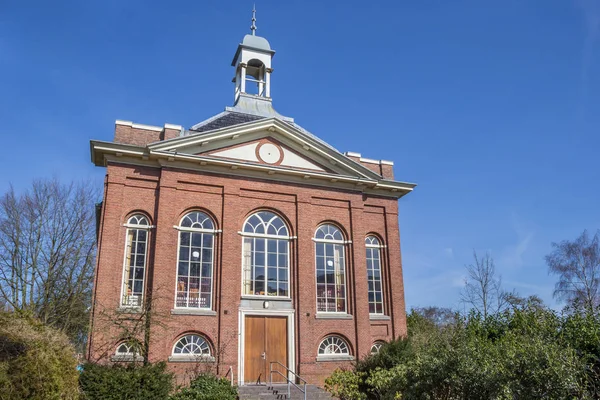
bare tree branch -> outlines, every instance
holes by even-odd
[[[582,307],[592,312],[600,303],[600,230],[591,238],[586,230],[581,235],[573,241],[563,241],[559,243],[552,243],[553,251],[546,258],[550,274],[558,275],[558,281],[555,286],[554,297],[567,302],[570,306]]]
[[[55,179],[34,181],[29,189],[17,195],[12,187],[0,199],[0,301],[12,310],[31,312],[43,322],[63,330],[81,346],[89,320],[88,311],[91,302],[92,279],[94,270],[95,238],[95,213],[94,200],[98,197],[96,191],[89,183],[75,184],[63,184]]]
[[[466,304],[472,307],[486,318],[490,315],[503,310],[507,305],[508,294],[502,290],[501,277],[496,275],[495,264],[491,255],[487,252],[480,258],[474,250],[473,256],[474,258],[474,264],[465,265],[467,276],[464,287],[461,294],[461,301]]]

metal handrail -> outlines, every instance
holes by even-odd
[[[234,386],[234,375],[233,368],[234,367],[230,366],[227,372],[224,377],[227,378],[228,375],[230,375],[230,378],[231,386]]]
[[[273,373],[277,373],[283,377],[287,382],[287,399],[290,399],[291,395],[290,390],[292,385],[299,390],[304,394],[304,400],[306,400],[306,389],[307,381],[305,380],[293,371],[292,371],[279,361],[271,361],[269,364],[269,368],[270,372],[269,379],[271,385],[273,385],[272,377]],[[277,370],[273,370],[273,364],[277,364],[283,367],[287,372],[292,374],[294,377],[303,382],[303,389],[294,382],[289,379],[287,375],[284,374]]]

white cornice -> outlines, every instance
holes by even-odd
[[[356,157],[360,158],[361,157],[361,153],[351,152],[346,152],[343,154],[349,157]]]
[[[119,120],[115,120],[115,125],[128,126],[136,129],[140,129],[153,131],[157,131],[159,132],[163,130],[165,128],[161,127],[148,125],[134,123],[130,121]]]
[[[367,158],[362,158],[361,156],[360,161],[362,162],[375,164],[379,165],[381,163],[379,162],[381,161]]]

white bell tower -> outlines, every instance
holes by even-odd
[[[253,7],[253,13],[251,29],[251,33],[244,36],[242,43],[239,44],[232,63],[235,68],[235,76],[233,80],[235,84],[235,91],[234,104],[238,103],[242,97],[251,97],[258,98],[270,101],[271,97],[270,78],[272,72],[271,63],[275,51],[271,49],[269,42],[264,38],[256,35],[256,11]]]

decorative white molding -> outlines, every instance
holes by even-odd
[[[382,320],[391,320],[391,317],[387,315],[381,314],[369,314],[369,318],[371,321]]]
[[[215,362],[215,358],[213,356],[209,356],[203,355],[204,356],[184,355],[173,355],[168,357],[168,362]]]
[[[355,357],[350,355],[318,355],[316,359],[317,362],[338,361],[352,361],[356,358]]]
[[[244,385],[244,371],[245,339],[245,317],[248,315],[275,316],[283,316],[287,318],[287,323],[288,363],[287,367],[291,371],[288,377],[289,379],[293,379],[293,375],[295,372],[296,359],[295,361],[295,317],[294,319],[295,310],[282,310],[256,309],[240,307],[238,317],[238,332],[240,339],[238,342],[238,385]]]
[[[343,313],[332,313],[318,312],[314,315],[316,319],[339,319],[350,320],[354,318],[351,314]]]
[[[178,125],[166,123],[164,125],[164,129],[169,129],[178,130],[180,131],[184,128],[180,125]]]
[[[344,155],[350,157],[356,157],[360,158],[361,157],[361,153],[351,152],[345,152]]]
[[[375,164],[379,165],[380,164],[380,160],[378,160],[366,158],[361,157],[360,160],[362,162]]]
[[[133,123],[132,121],[116,120],[114,125],[128,126],[133,128],[146,130],[157,131],[161,131],[165,128],[156,126],[141,124]]]
[[[212,316],[216,316],[217,312],[213,310],[205,309],[201,309],[181,308],[175,308],[170,311],[171,315],[195,315]]]
[[[393,161],[385,160],[380,160],[380,164],[385,165],[389,165],[393,166],[394,164],[394,162]]]

